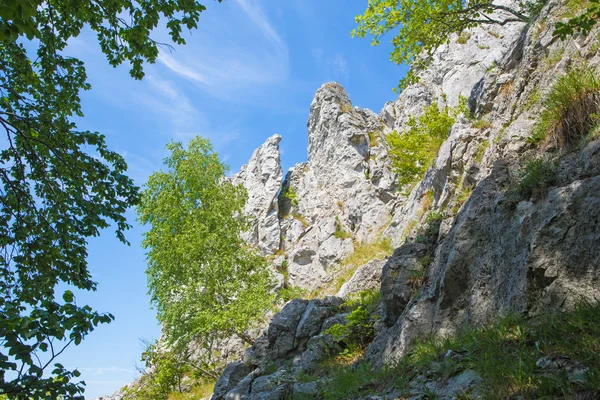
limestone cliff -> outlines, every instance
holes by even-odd
[[[554,23],[562,17],[566,2],[550,0],[535,21],[472,29],[460,40],[456,37],[437,51],[435,58],[418,83],[405,89],[396,101],[387,103],[379,114],[353,106],[344,89],[338,83],[328,83],[319,88],[310,107],[308,122],[308,160],[290,169],[282,183],[279,148],[280,136],[270,137],[232,179],[247,187],[249,198],[245,211],[254,222],[245,239],[266,254],[281,281],[278,287],[299,287],[323,298],[293,299],[284,305],[240,359],[226,367],[215,388],[213,399],[251,399],[319,398],[319,386],[328,379],[305,379],[328,357],[341,351],[343,346],[325,331],[336,324],[345,324],[348,312],[342,305],[344,299],[367,288],[381,291],[381,301],[370,310],[378,318],[363,359],[375,369],[393,363],[406,355],[417,338],[452,335],[458,326],[487,322],[510,310],[528,316],[550,309],[568,309],[581,300],[600,301],[600,140],[597,136],[567,152],[551,145],[540,149],[528,141],[554,81],[576,64],[599,72],[600,60],[598,32],[561,41],[552,36]],[[400,190],[388,156],[387,134],[406,131],[411,117],[418,117],[430,103],[456,108],[462,95],[467,98],[469,111],[458,116],[430,169],[408,194]],[[406,394],[386,391],[364,399],[429,398],[456,398],[462,389],[475,387],[482,379],[471,370],[452,378],[436,381],[419,375],[408,387],[428,387],[429,395],[415,389]],[[543,156],[556,164],[555,180],[542,197],[516,199],[509,197],[524,163]],[[361,247],[388,239],[395,249],[389,258],[380,256],[349,268],[344,261]]]
[[[324,84],[315,94],[308,120],[308,161],[294,167],[286,174],[279,200],[280,247],[274,260],[276,267],[287,266],[287,284],[317,291],[337,276],[340,263],[360,245],[389,237],[396,250],[387,261],[371,262],[358,269],[340,296],[375,286],[381,289],[382,302],[375,312],[382,319],[364,357],[375,368],[392,363],[405,355],[416,338],[451,335],[459,325],[489,322],[508,310],[531,316],[549,308],[568,309],[583,299],[600,301],[600,141],[592,138],[580,147],[566,152],[551,146],[539,149],[528,141],[553,82],[575,64],[598,71],[600,59],[597,33],[560,42],[552,36],[554,22],[561,17],[565,3],[551,0],[536,21],[529,24],[515,23],[502,27],[473,28],[460,44],[455,40],[439,49],[431,66],[423,74],[419,83],[407,88],[395,102],[386,104],[380,114],[353,107],[341,85],[333,83]],[[333,324],[345,320],[337,297],[309,300],[295,299],[284,306],[241,362],[229,365],[217,385],[213,399],[282,399],[288,396],[319,396],[318,382],[298,382],[296,375],[312,372],[319,361],[340,348],[325,332]],[[417,116],[432,102],[453,107],[459,104],[459,95],[468,98],[469,113],[458,118],[423,180],[407,195],[400,194],[388,158],[385,138],[391,131],[405,131],[410,116]],[[520,199],[511,207],[510,191],[523,164],[542,155],[557,164],[555,181],[543,197]],[[410,276],[428,259],[417,293]],[[455,398],[447,382],[433,387],[444,398]],[[479,381],[475,375],[466,375],[467,386]],[[369,398],[402,398],[388,394]]]

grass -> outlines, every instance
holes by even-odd
[[[556,49],[549,53],[543,60],[543,65],[542,67],[544,71],[548,71],[554,67],[563,57],[565,50],[564,46],[563,48]]]
[[[419,259],[419,264],[417,269],[410,271],[408,282],[411,288],[411,296],[415,296],[419,291],[424,284],[426,280],[426,275],[427,269],[432,262],[432,258],[429,254]]]
[[[445,218],[444,212],[440,210],[438,211],[432,211],[428,213],[423,223],[427,223],[441,221]]]
[[[417,217],[419,220],[422,218],[432,205],[434,201],[434,194],[433,190],[428,190],[421,198],[421,203],[419,208],[417,211]]]
[[[374,371],[369,364],[360,361],[352,365],[330,362],[324,366],[320,374],[329,378],[321,388],[321,397],[328,400],[339,400],[383,393],[387,390],[398,390],[404,397],[409,395],[408,383],[417,376],[428,374],[440,380],[446,380],[468,369],[476,372],[484,379],[480,389],[483,399],[522,398],[579,398],[585,394],[593,399],[600,395],[600,310],[599,304],[582,303],[570,312],[547,312],[531,318],[513,314],[504,315],[497,322],[478,327],[465,327],[452,337],[427,339],[414,344],[410,352],[394,364]],[[568,379],[566,365],[580,366],[582,373],[574,378]],[[555,369],[540,367],[544,360],[562,360]]]
[[[286,285],[277,292],[277,297],[284,302],[290,301],[291,300],[297,298],[307,299],[311,297],[308,291],[302,288],[294,286],[290,286]]]
[[[342,265],[348,265],[361,266],[372,260],[386,257],[392,254],[393,250],[394,250],[390,238],[382,238],[372,242],[355,244],[354,252],[342,261]]]
[[[481,142],[474,154],[474,159],[479,165],[483,159],[484,155],[490,144],[488,140],[483,140],[485,141]]]
[[[394,249],[389,238],[385,238],[376,240],[372,242],[360,243],[355,243],[354,248],[354,252],[347,257],[341,262],[339,271],[335,279],[327,286],[316,289],[310,295],[311,298],[319,298],[328,295],[334,295],[340,290],[344,283],[348,282],[352,277],[358,268],[375,259],[381,259],[392,254]]]
[[[468,199],[473,191],[473,187],[469,185],[465,186],[463,182],[459,186],[460,190],[456,193],[453,208],[452,206],[452,214],[457,215],[463,205]]]
[[[415,219],[411,219],[407,224],[403,230],[401,237],[402,237],[402,240],[406,239],[410,234],[418,225],[418,221]]]
[[[194,385],[190,391],[181,393],[175,392],[169,394],[168,400],[191,400],[208,399],[212,395],[215,383],[216,382],[210,381],[212,382],[201,383]]]
[[[513,206],[520,201],[532,199],[536,200],[546,195],[548,188],[554,184],[556,179],[556,165],[551,161],[545,160],[540,158],[527,162],[518,172],[518,181],[514,187],[507,194],[508,206]]]
[[[369,146],[372,147],[378,146],[382,135],[381,131],[371,131],[368,133],[369,137]]]
[[[552,87],[545,102],[545,107],[538,122],[535,126],[528,141],[534,144],[553,143],[561,148],[572,145],[597,127],[599,123],[600,103],[600,78],[589,68],[576,68],[559,78]]]
[[[529,95],[524,105],[524,110],[526,111],[530,111],[533,107],[535,105],[541,100],[541,90],[537,86]]]
[[[351,113],[353,109],[351,104],[345,103],[341,103],[341,105],[340,105],[342,113]]]
[[[472,124],[473,128],[482,130],[487,129],[492,127],[492,123],[491,121],[487,119],[481,118],[482,119],[474,120]]]
[[[340,222],[338,217],[336,215],[336,229],[334,233],[334,237],[344,240],[350,238],[352,238],[352,234],[344,230]]]
[[[294,219],[298,220],[303,226],[305,228],[309,227],[310,225],[310,224],[306,218],[306,217],[298,213],[293,213],[292,215]]]

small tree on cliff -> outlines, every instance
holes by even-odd
[[[138,211],[140,222],[151,225],[145,236],[142,246],[147,249],[149,294],[156,308],[168,345],[185,347],[192,339],[208,346],[208,342],[235,334],[247,342],[252,341],[244,334],[272,304],[273,298],[269,290],[271,277],[264,258],[245,244],[239,234],[249,226],[241,211],[247,198],[244,187],[232,185],[225,175],[227,167],[219,161],[208,140],[198,137],[190,141],[188,150],[179,143],[170,143],[166,148],[172,153],[165,160],[167,170],[153,173],[146,184]]]
[[[408,85],[418,81],[418,74],[428,66],[434,53],[438,47],[448,42],[452,34],[481,25],[505,25],[512,22],[529,22],[539,11],[545,0],[524,0],[515,7],[496,4],[491,0],[369,0],[367,8],[363,14],[356,17],[358,27],[352,32],[353,36],[364,37],[368,35],[373,36],[372,45],[380,44],[381,37],[391,31],[397,32],[391,41],[393,45],[390,60],[398,64],[411,64],[411,70],[400,82],[399,88],[403,89]]]

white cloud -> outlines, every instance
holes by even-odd
[[[285,50],[285,45],[276,31],[269,22],[259,6],[252,0],[236,0],[237,3],[243,8],[246,13],[258,27],[262,30],[265,35],[275,46],[281,48],[279,49]]]
[[[203,83],[209,83],[205,77],[198,73],[193,70],[187,66],[182,64],[169,55],[162,50],[159,55],[158,60],[171,70],[191,80]]]
[[[187,39],[187,45],[171,53],[160,51],[159,62],[170,71],[187,80],[191,81],[203,90],[220,99],[240,101],[253,100],[253,96],[261,95],[266,88],[282,84],[287,80],[289,72],[289,56],[286,44],[259,4],[257,0],[237,0],[226,5],[228,15],[227,24],[217,18],[205,20],[201,30],[194,32],[194,37]]]
[[[350,70],[346,57],[341,53],[336,53],[331,56],[327,56],[323,50],[319,48],[312,50],[313,61],[322,71],[326,75],[326,79],[332,79],[339,80],[349,78]]]
[[[344,77],[344,78],[348,78],[350,71],[347,60],[346,59],[343,54],[338,53],[334,55],[332,63],[336,74],[338,74]]]

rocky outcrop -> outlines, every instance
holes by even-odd
[[[336,297],[329,297],[322,300],[313,300],[309,301],[298,299],[288,302],[279,313],[274,316],[264,333],[246,353],[243,363],[234,363],[229,365],[216,383],[212,400],[233,399],[239,398],[248,399],[282,399],[295,393],[316,393],[316,385],[294,384],[293,377],[298,374],[310,372],[322,361],[330,355],[340,350],[338,344],[328,335],[323,332],[346,315],[338,313],[343,300]]]
[[[281,189],[282,173],[280,159],[279,144],[281,140],[281,135],[273,135],[261,146],[255,151],[246,165],[242,166],[241,170],[231,178],[235,185],[241,184],[247,189],[248,197],[243,212],[251,218],[251,229],[243,235],[247,242],[258,247],[264,254],[276,253],[280,247],[280,238],[281,234],[278,216],[279,211],[277,198]]]
[[[396,178],[385,162],[387,153],[383,145],[382,130],[383,126],[378,116],[371,111],[353,107],[344,89],[337,83],[327,83],[318,90],[311,105],[308,123],[308,161],[297,165],[289,171],[283,185],[283,194],[280,198],[281,208],[280,214],[283,238],[283,248],[288,253],[289,284],[309,289],[314,289],[328,282],[336,265],[354,250],[353,239],[358,242],[369,242],[377,239],[390,220],[396,204]],[[340,230],[346,233],[345,237],[339,234]]]
[[[325,331],[348,320],[342,301],[363,290],[381,290],[374,338],[362,359],[375,368],[390,364],[405,356],[417,338],[452,335],[459,325],[489,322],[508,310],[532,316],[546,309],[567,309],[583,299],[600,301],[600,141],[597,136],[577,148],[561,150],[552,145],[540,150],[527,141],[540,115],[543,101],[556,78],[584,59],[588,68],[600,69],[597,34],[561,42],[552,36],[554,22],[560,19],[563,1],[549,0],[537,21],[470,29],[459,43],[456,37],[440,48],[418,84],[408,87],[395,102],[387,103],[379,115],[353,106],[343,87],[333,82],[319,88],[310,107],[308,122],[308,160],[293,167],[281,182],[277,135],[271,138],[255,152],[248,164],[232,179],[248,188],[249,198],[246,213],[255,219],[247,240],[271,256],[272,264],[287,277],[281,284],[313,291],[329,285],[340,276],[341,264],[362,244],[388,238],[396,249],[389,259],[373,260],[357,267],[353,276],[342,285],[335,298],[290,301],[276,314],[240,363],[230,365],[217,384],[213,399],[250,399],[317,398],[321,381],[299,382],[297,376],[313,373],[321,363],[344,347]],[[419,116],[429,104],[457,107],[461,95],[468,99],[468,110],[458,116],[430,169],[409,193],[400,192],[389,163],[386,137],[391,131],[405,132],[409,118]],[[446,379],[421,376],[412,377],[407,394],[389,390],[368,399],[411,397],[417,399],[434,394],[439,398],[455,398],[467,389],[476,399],[482,376],[468,369]],[[557,164],[555,182],[541,198],[509,198],[524,162],[544,156]],[[540,364],[557,365],[553,359]],[[445,358],[462,357],[448,353]]]
[[[507,195],[523,162],[541,155],[527,140],[538,118],[544,97],[556,76],[561,75],[577,60],[585,59],[589,68],[600,66],[600,56],[592,38],[577,38],[563,43],[552,38],[553,23],[560,17],[561,1],[550,0],[539,17],[545,23],[513,23],[500,28],[492,27],[470,29],[466,43],[452,42],[441,47],[419,83],[406,89],[396,102],[386,104],[379,116],[352,106],[342,87],[329,83],[319,89],[309,111],[309,160],[293,168],[286,176],[280,198],[280,224],[289,273],[288,283],[312,289],[330,280],[339,261],[352,252],[356,243],[372,241],[383,233],[397,248],[391,258],[362,265],[338,293],[341,298],[365,288],[379,287],[382,295],[380,328],[364,359],[375,367],[391,363],[406,354],[416,337],[451,335],[459,324],[489,322],[508,310],[532,315],[549,308],[568,308],[581,299],[600,300],[597,287],[600,282],[600,197],[600,142],[596,140],[577,150],[566,153],[547,148],[558,165],[555,184],[542,199],[522,199],[514,207]],[[411,116],[418,116],[431,102],[455,107],[461,95],[468,99],[469,112],[459,116],[426,176],[406,195],[398,193],[387,155],[385,136],[394,130],[402,132]],[[313,360],[332,346],[322,331],[332,322],[318,320],[322,330],[310,329],[311,337],[297,338],[297,326],[281,332],[282,344],[273,336],[262,340],[261,357],[248,359],[256,366],[259,360]],[[455,398],[460,388],[476,388],[482,377],[468,370],[443,382],[417,376],[411,384],[411,395],[434,392],[441,398]],[[294,393],[298,381],[277,375],[277,382],[287,381],[286,394]],[[329,317],[331,321],[344,322],[344,313]],[[314,304],[311,313],[321,315]],[[391,394],[372,398],[396,398]]]

